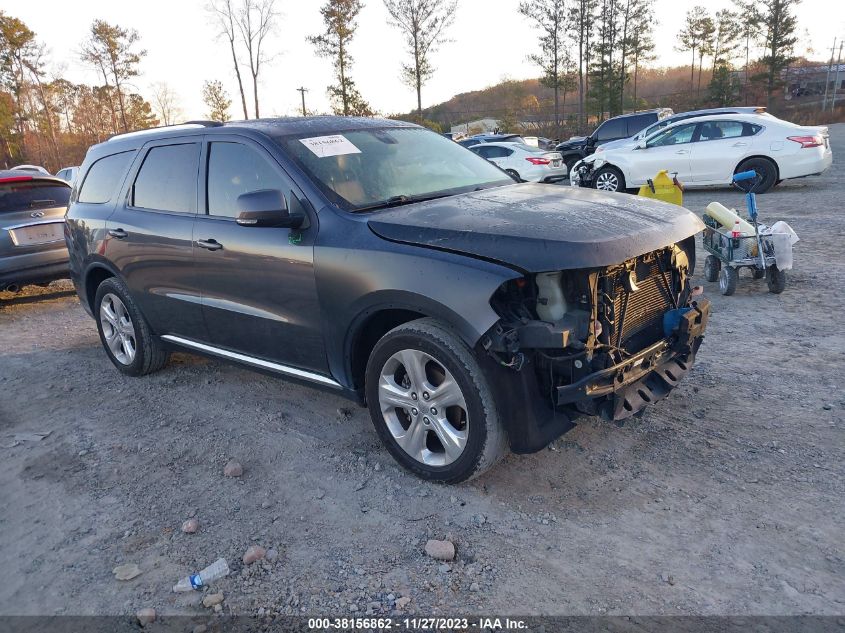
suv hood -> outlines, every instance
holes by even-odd
[[[535,183],[525,183],[494,188],[375,212],[367,223],[374,233],[388,240],[465,254],[502,263],[529,272],[537,272],[608,266],[680,241],[702,230],[704,226],[699,218],[683,207],[626,194],[616,194],[587,189]]]

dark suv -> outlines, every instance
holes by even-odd
[[[554,149],[561,154],[566,165],[568,173],[578,161],[594,153],[597,147],[606,143],[632,137],[645,128],[673,114],[673,110],[665,108],[636,112],[617,116],[603,121],[588,137],[574,137],[557,145]]]
[[[116,137],[88,150],[66,217],[72,277],[83,305],[94,316],[106,354],[120,371],[136,377],[164,367],[170,348],[194,351],[328,389],[368,405],[377,432],[395,458],[419,477],[446,482],[462,481],[492,466],[509,445],[514,452],[534,452],[573,426],[579,415],[598,415],[620,421],[667,395],[690,368],[708,322],[709,301],[693,297],[689,281],[700,220],[687,210],[641,198],[539,184],[517,184],[496,167],[440,135],[411,124],[390,120],[321,117],[178,126]]]

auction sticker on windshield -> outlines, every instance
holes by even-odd
[[[361,151],[343,135],[331,135],[329,136],[323,136],[300,139],[300,142],[310,149],[313,153],[320,157],[325,157],[359,153]]]

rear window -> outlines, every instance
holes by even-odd
[[[199,143],[187,143],[153,147],[148,153],[136,178],[133,190],[133,206],[146,209],[187,213],[196,213],[198,161],[199,163]]]
[[[107,156],[96,161],[89,169],[77,197],[77,202],[98,204],[108,202],[118,188],[135,153],[130,151]]]
[[[0,183],[0,213],[33,209],[60,207],[67,207],[71,190],[69,186],[49,181],[30,180],[17,182]]]

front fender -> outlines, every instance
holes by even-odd
[[[328,363],[333,375],[342,385],[351,386],[353,381],[348,360],[349,347],[355,339],[356,331],[375,312],[388,309],[407,310],[436,318],[453,327],[471,348],[499,318],[490,305],[490,299],[498,287],[507,281],[521,276],[520,272],[502,265],[476,258],[419,246],[392,242],[378,237],[365,225],[353,226],[361,219],[328,212],[321,215],[320,237],[314,255],[316,280],[326,341]]]

